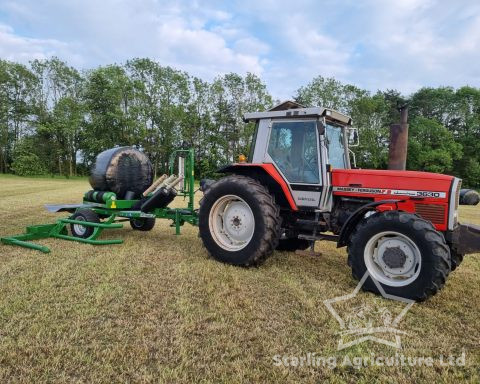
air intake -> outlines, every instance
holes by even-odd
[[[446,219],[446,213],[445,206],[436,204],[426,204],[416,203],[416,213],[426,220],[430,221],[435,224],[444,224]]]

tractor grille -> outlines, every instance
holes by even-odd
[[[445,208],[443,205],[433,204],[424,204],[418,203],[414,206],[416,206],[416,213],[420,215],[423,218],[435,224],[445,224]]]

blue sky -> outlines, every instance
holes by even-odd
[[[209,1],[105,0],[62,1],[58,0],[1,0],[0,5],[0,58],[23,62],[55,55],[79,68],[89,68],[110,63],[121,63],[133,57],[148,57],[208,80],[227,72],[253,72],[263,78],[274,97],[281,99],[291,98],[299,87],[306,84],[316,75],[329,76],[371,90],[394,88],[408,94],[423,86],[447,85],[452,86],[470,85],[480,87],[480,1],[395,0],[336,1],[278,0]]]

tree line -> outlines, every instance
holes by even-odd
[[[243,122],[242,117],[245,112],[269,109],[276,102],[260,78],[252,74],[240,75],[233,73],[220,76],[209,82],[145,58],[133,59],[121,65],[114,64],[81,71],[54,57],[47,60],[34,60],[28,65],[0,60],[0,172],[22,175],[46,174],[72,176],[85,174],[99,152],[117,145],[135,146],[147,152],[158,174],[166,170],[169,155],[175,148],[192,147],[196,150],[196,175],[201,177],[212,175],[220,165],[231,162],[241,153],[248,153],[254,126]],[[351,116],[359,131],[360,146],[354,148],[358,166],[364,168],[386,168],[388,154],[389,124],[399,121],[398,107],[408,102],[410,127],[407,169],[446,173],[462,177],[466,186],[480,187],[480,89],[467,86],[456,89],[449,87],[423,88],[408,97],[395,90],[371,92],[333,79],[318,76],[295,92],[292,98],[304,105],[330,107]]]

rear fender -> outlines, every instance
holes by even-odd
[[[347,245],[349,239],[351,234],[360,221],[362,220],[366,213],[370,211],[377,211],[378,206],[386,204],[396,204],[405,200],[383,200],[381,201],[377,201],[370,203],[364,205],[355,211],[347,220],[343,225],[341,230],[337,244],[337,248],[339,248]]]
[[[289,209],[294,211],[298,211],[297,207],[287,183],[286,182],[277,170],[272,164],[256,164],[247,163],[243,164],[232,164],[224,167],[218,170],[219,173],[237,174],[253,178],[257,180],[267,187],[269,191],[275,198],[276,203],[283,209]]]

